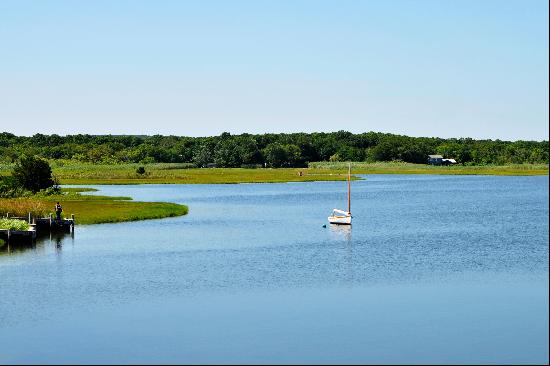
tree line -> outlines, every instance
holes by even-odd
[[[477,140],[469,138],[412,137],[385,133],[371,132],[356,134],[345,131],[327,133],[311,133],[249,134],[232,135],[226,132],[218,136],[207,137],[111,135],[92,135],[82,134],[65,136],[37,134],[30,137],[14,135],[6,132],[0,133],[0,163],[13,163],[22,155],[38,156],[47,159],[67,159],[72,161],[109,164],[126,163],[189,163],[199,167],[214,165],[221,167],[261,166],[276,167],[303,167],[310,162],[327,161],[364,161],[368,162],[399,161],[414,163],[426,163],[428,154],[440,154],[447,158],[454,158],[460,163],[468,165],[497,165],[531,163],[536,164],[549,164],[549,141],[521,141]]]

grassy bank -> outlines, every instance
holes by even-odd
[[[101,165],[81,164],[74,166],[54,167],[54,173],[60,180],[62,184],[161,184],[172,183],[195,184],[246,183],[266,183],[346,180],[347,163],[311,163],[308,168],[250,169],[238,168],[217,168],[211,169],[179,168],[177,164],[155,164],[145,165],[146,174],[140,175],[136,173],[137,164],[113,165]],[[486,175],[548,175],[548,165],[473,166],[430,166],[423,164],[393,163],[353,163],[353,174],[463,174]]]
[[[194,168],[187,168],[183,165],[173,164],[149,164],[145,165],[135,164],[108,165],[77,164],[79,165],[53,166],[53,172],[62,184],[164,184],[168,183],[193,184],[253,183],[282,182],[293,182],[327,180],[342,180],[346,177],[339,172],[301,168],[265,169],[223,168],[206,169]],[[141,175],[135,171],[140,166],[144,166],[146,173]]]
[[[535,175],[549,175],[549,165],[522,164],[501,166],[464,166],[460,165],[450,166],[433,166],[425,164],[395,163],[390,162],[382,163],[374,163],[352,162],[352,172],[355,174],[435,174],[458,175],[512,175],[516,176]],[[318,162],[316,163],[310,163],[309,167],[318,171],[326,171],[340,172],[346,171],[349,163],[343,162]]]
[[[126,164],[110,165],[88,164],[76,164],[60,165],[53,161],[52,166],[54,175],[59,179],[61,184],[79,184],[83,185],[100,184],[210,184],[233,183],[265,183],[345,180],[347,172],[347,163],[341,162],[326,162],[310,163],[308,168],[251,169],[237,168],[220,168],[206,169],[188,168],[188,164]],[[352,164],[354,174],[450,174],[481,175],[548,175],[548,165],[537,165],[527,164],[500,166],[431,166],[424,164],[396,163],[369,163],[357,162]],[[0,174],[9,175],[9,169],[5,165],[0,167]],[[140,166],[145,166],[145,174],[139,174],[135,171]]]
[[[12,216],[21,216],[26,217],[30,211],[37,217],[47,217],[52,212],[56,201],[62,203],[64,215],[68,217],[74,213],[77,224],[89,224],[110,223],[180,216],[188,213],[188,206],[173,203],[155,202],[136,202],[127,197],[118,197],[87,195],[80,195],[77,189],[67,189],[60,195],[40,197],[9,199],[0,199],[0,215],[4,216],[7,212]]]

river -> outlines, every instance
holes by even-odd
[[[548,176],[522,177],[409,175],[364,175],[362,180],[352,182],[353,227],[324,227],[332,208],[346,209],[346,182],[323,182],[274,184],[94,186],[98,194],[132,196],[135,200],[176,202],[189,205],[188,216],[128,223],[76,226],[74,235],[43,237],[33,248],[0,252],[0,363],[548,363],[548,291],[549,217]]]

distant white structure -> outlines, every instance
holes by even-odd
[[[428,164],[435,165],[441,165],[443,160],[443,156],[441,155],[428,155]]]
[[[446,159],[441,155],[428,155],[428,161],[427,163],[431,165],[452,165],[457,164],[456,160],[454,159]]]
[[[452,165],[457,164],[456,160],[454,159],[442,159],[442,164],[445,165]]]

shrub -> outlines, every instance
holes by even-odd
[[[9,230],[15,230],[24,231],[29,229],[29,227],[28,223],[22,220],[13,219],[1,218],[0,219],[0,229]]]
[[[144,167],[143,166],[139,166],[136,170],[136,173],[140,175],[146,174],[144,173],[146,172]]]
[[[0,178],[0,198],[10,198],[26,196],[31,194],[31,192],[26,190],[18,185],[14,178],[10,176]]]
[[[55,182],[52,176],[52,172],[48,162],[42,159],[31,156],[23,156],[15,166],[13,170],[12,174],[18,187],[20,187],[33,192],[34,193],[47,188],[54,186]]]

